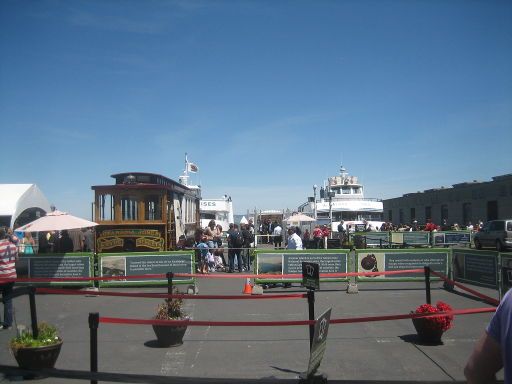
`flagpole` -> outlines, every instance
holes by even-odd
[[[188,176],[188,155],[189,154],[185,153],[185,175]]]

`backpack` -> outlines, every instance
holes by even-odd
[[[230,234],[231,240],[232,245],[237,248],[241,248],[244,246],[244,242],[243,237],[240,232],[237,231]]]

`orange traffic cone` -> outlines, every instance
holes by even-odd
[[[252,286],[250,280],[250,278],[247,278],[245,283],[244,288],[242,292],[244,294],[252,294]]]

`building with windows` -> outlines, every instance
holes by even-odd
[[[480,182],[476,181],[460,183],[447,188],[443,187],[431,189],[420,192],[405,194],[401,197],[383,200],[384,219],[394,224],[411,223],[416,220],[421,224],[430,219],[437,224],[445,222],[449,225],[457,223],[461,226],[467,226],[470,222],[474,224],[480,220],[485,221],[499,219],[512,218],[512,173],[493,177],[491,181]]]

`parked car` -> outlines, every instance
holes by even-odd
[[[503,220],[494,220],[486,222],[480,231],[475,234],[473,238],[475,247],[476,249],[480,249],[483,247],[495,247],[497,251],[503,251],[507,248],[512,248],[512,219],[507,219]]]

